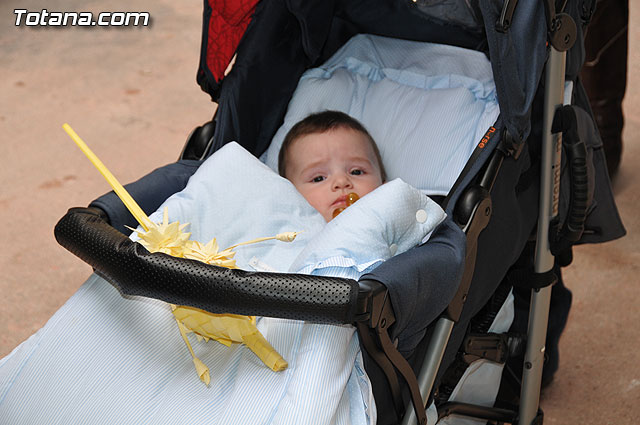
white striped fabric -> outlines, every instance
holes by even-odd
[[[318,424],[375,424],[375,411],[368,380],[364,374],[357,339],[352,326],[330,326],[278,319],[262,318],[257,326],[291,366],[283,372],[275,373],[265,367],[250,350],[243,346],[226,347],[214,341],[206,343],[191,339],[196,355],[211,369],[211,384],[208,389],[197,377],[189,354],[179,334],[168,305],[157,301],[140,298],[124,298],[109,284],[94,274],[41,330],[18,347],[0,362],[0,423],[15,424]],[[343,272],[344,277],[358,277]]]

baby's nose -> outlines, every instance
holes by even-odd
[[[337,176],[334,180],[334,189],[351,188],[352,188],[352,184],[351,180],[348,175],[344,174]]]

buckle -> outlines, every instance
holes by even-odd
[[[471,334],[466,337],[463,344],[463,358],[465,362],[469,364],[476,360],[483,359],[498,363],[505,363],[509,352],[508,343],[508,338],[506,334],[487,333],[489,334]]]

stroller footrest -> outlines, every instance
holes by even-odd
[[[559,280],[553,269],[542,273],[536,273],[532,267],[529,268],[515,269],[510,270],[507,275],[510,283],[515,287],[537,290],[554,285]]]
[[[482,406],[459,402],[448,402],[437,408],[439,420],[453,414],[486,420],[510,423],[515,423],[517,419],[517,411],[499,408]]]

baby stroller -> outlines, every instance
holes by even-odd
[[[471,8],[463,1],[443,5],[418,2],[379,2],[373,7],[364,2],[294,2],[265,1],[234,13],[222,13],[205,1],[203,55],[197,81],[220,104],[213,121],[194,131],[181,155],[183,161],[160,170],[128,187],[147,212],[153,212],[167,196],[181,189],[196,164],[234,139],[258,157],[263,154],[284,119],[289,100],[304,70],[324,63],[356,33],[449,45],[487,53],[491,61],[501,115],[471,153],[448,193],[439,200],[449,216],[427,243],[387,261],[358,282],[343,279],[241,272],[211,267],[186,268],[155,255],[140,255],[117,229],[136,224],[110,195],[91,204],[106,213],[106,220],[84,210],[73,209],[59,222],[55,233],[60,243],[90,264],[125,294],[148,296],[176,304],[197,306],[208,311],[282,317],[329,323],[356,323],[368,358],[367,371],[373,381],[380,423],[427,421],[425,409],[434,400],[439,416],[465,415],[490,421],[529,424],[541,419],[538,404],[551,287],[557,278],[555,264],[567,264],[572,244],[602,242],[624,235],[611,194],[598,138],[577,73],[582,61],[581,33],[592,8],[581,8],[579,2],[566,2],[558,9],[553,1],[522,3],[506,0],[503,5],[483,1]],[[518,351],[518,338],[488,333],[482,324],[496,312],[487,306],[504,282],[528,287],[532,290],[531,314],[522,374],[519,409],[479,406],[447,401],[445,383],[458,373],[460,358],[505,362],[508,353]],[[190,281],[189,286],[159,286],[156,276],[160,269],[174,281]],[[561,108],[566,80],[573,84],[572,106]],[[430,293],[427,304],[418,304],[411,293]],[[219,16],[242,16],[230,25],[220,25]],[[225,78],[223,72],[235,52],[235,65]],[[527,247],[535,243],[535,261]],[[266,283],[257,288],[253,283],[257,278]],[[212,32],[222,27],[225,37]],[[230,41],[227,46],[215,42],[224,39]],[[483,336],[467,332],[485,330]]]

